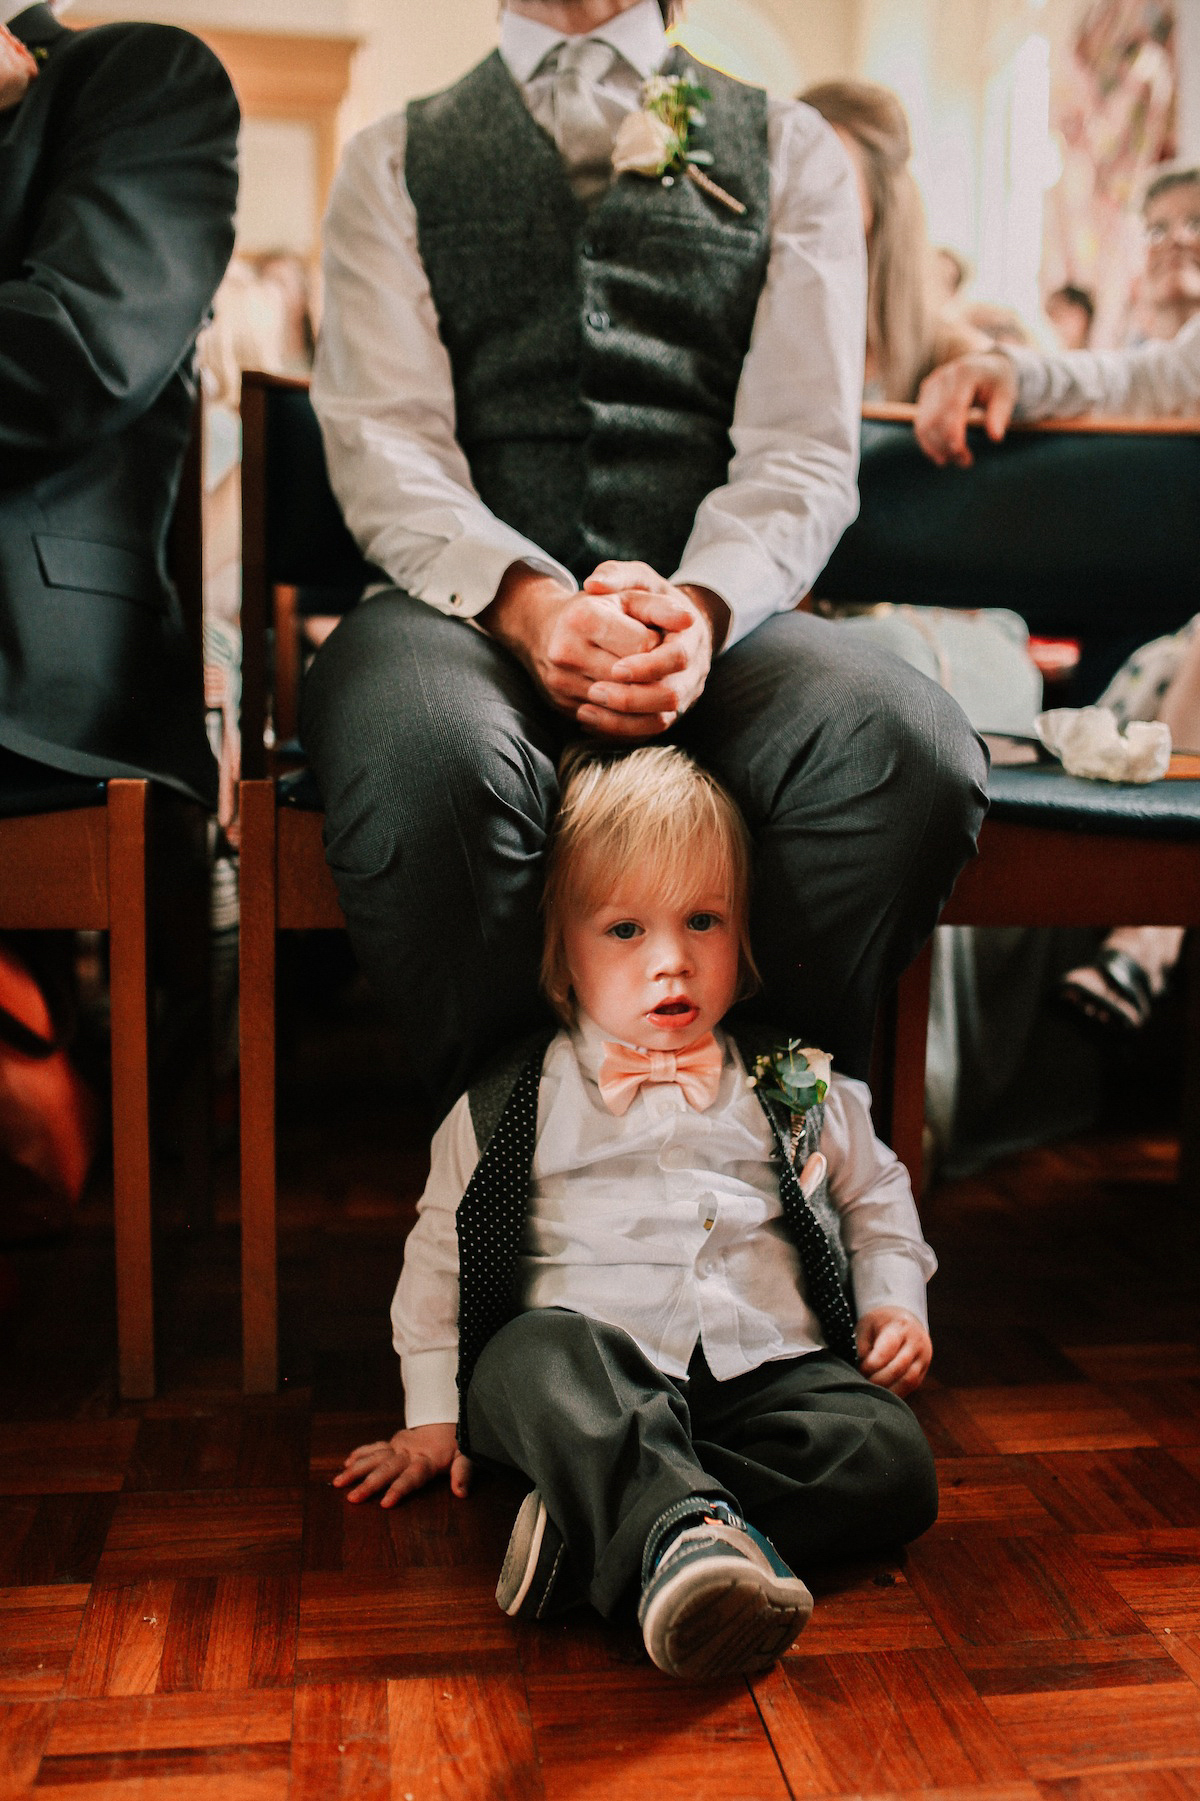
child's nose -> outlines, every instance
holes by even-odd
[[[661,976],[683,974],[690,968],[690,960],[686,938],[682,934],[664,933],[656,946],[655,973]]]

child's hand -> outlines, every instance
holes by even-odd
[[[448,1470],[452,1494],[462,1499],[469,1491],[472,1465],[458,1449],[454,1423],[434,1424],[399,1430],[390,1441],[381,1441],[357,1447],[347,1458],[342,1470],[333,1480],[333,1485],[343,1489],[354,1483],[347,1497],[350,1502],[362,1502],[384,1490],[380,1504],[386,1509]]]
[[[927,1330],[913,1314],[901,1307],[883,1306],[860,1317],[857,1327],[857,1343],[860,1370],[870,1381],[903,1397],[915,1391],[923,1381],[932,1360],[932,1343]]]

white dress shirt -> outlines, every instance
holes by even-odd
[[[1200,319],[1197,315],[1170,341],[1154,341],[1129,349],[1067,351],[1047,355],[1022,347],[1003,347],[1016,368],[1018,383],[1017,417],[1028,419],[1075,416],[1089,412],[1138,417],[1200,416]]]
[[[547,1051],[540,1083],[532,1194],[518,1281],[525,1307],[561,1307],[625,1329],[657,1369],[682,1378],[698,1341],[716,1378],[725,1381],[770,1361],[802,1355],[824,1345],[819,1323],[806,1301],[801,1263],[784,1219],[773,1161],[773,1136],[733,1041],[721,1034],[726,1053],[717,1100],[702,1113],[690,1107],[676,1084],[644,1085],[622,1118],[608,1112],[596,1082],[605,1035],[586,1017],[574,1032],[560,1031]],[[479,1158],[468,1101],[462,1097],[432,1140],[432,1166],[392,1305],[393,1342],[401,1360],[409,1427],[456,1419],[458,1262],[455,1214]],[[829,1164],[830,1193],[840,1217],[858,1312],[895,1304],[926,1320],[925,1285],[937,1262],[923,1239],[905,1168],[873,1135],[866,1086],[835,1074],[828,1093],[821,1149]]]
[[[736,398],[729,479],[702,502],[678,571],[659,572],[716,591],[732,610],[727,646],[806,594],[857,508],[856,480],[865,324],[865,255],[857,195],[847,155],[829,127],[808,106],[771,101],[769,119],[771,251],[767,276]],[[465,455],[457,442],[452,374],[418,247],[416,214],[405,184],[406,119],[402,111],[371,126],[351,141],[337,179],[325,225],[325,312],[312,386],[334,488],[351,531],[367,556],[395,583],[445,613],[469,620],[491,602],[508,567],[521,559],[575,587],[567,570],[485,508],[473,487]],[[642,81],[659,67],[668,48],[657,0],[643,0],[593,33],[619,52],[600,89],[614,122],[638,105]],[[507,9],[502,16],[500,51],[535,118],[548,119],[551,76],[538,72],[562,35]]]

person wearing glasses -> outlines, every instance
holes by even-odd
[[[938,465],[969,466],[973,460],[967,441],[968,413],[982,406],[987,436],[999,442],[1011,420],[1077,416],[1089,412],[1138,417],[1200,417],[1200,166],[1169,169],[1150,183],[1143,202],[1147,258],[1140,299],[1157,335],[1131,348],[1051,354],[1010,346],[959,358],[930,373],[919,391],[914,431],[924,451]],[[1093,961],[1067,972],[1059,986],[1063,998],[1104,1029],[1137,1030],[1144,1024],[1179,958],[1184,933],[1177,927],[1122,927],[1109,934]],[[1200,751],[1200,619],[1198,615],[1178,632],[1136,650],[1098,699],[1122,720],[1156,718],[1168,723],[1176,748]]]

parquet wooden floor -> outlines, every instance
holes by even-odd
[[[215,1233],[168,1218],[160,1258],[162,1398],[138,1407],[115,1403],[109,1238],[102,1193],[88,1201],[71,1241],[13,1254],[0,1351],[0,1794],[72,1801],[617,1801],[921,1796],[953,1801],[1200,1801],[1200,1329],[1196,1224],[1175,1195],[1170,1138],[1106,1136],[1014,1160],[984,1177],[934,1190],[923,1211],[943,1267],[931,1291],[937,1374],[917,1406],[939,1458],[943,1501],[939,1524],[904,1556],[815,1573],[816,1613],[795,1649],[767,1679],[699,1691],[673,1684],[644,1662],[636,1634],[581,1616],[540,1629],[506,1621],[491,1595],[521,1485],[493,1479],[464,1504],[437,1488],[390,1514],[345,1505],[328,1480],[351,1444],[394,1428],[397,1393],[385,1311],[423,1162],[420,1114],[396,1104],[387,1062],[334,1035],[323,1062],[293,1069],[284,1139],[285,1389],[265,1403],[238,1399],[232,1171]]]

